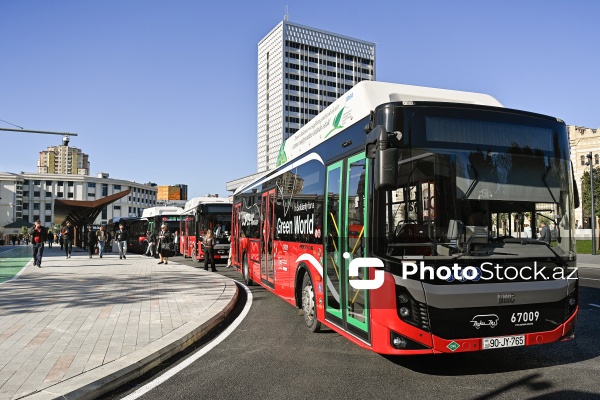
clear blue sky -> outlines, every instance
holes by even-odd
[[[188,183],[190,198],[216,192],[226,196],[225,182],[256,172],[257,81],[257,43],[283,19],[285,5],[289,7],[289,21],[376,43],[376,80],[487,93],[509,107],[556,116],[571,124],[600,128],[600,1],[412,1],[264,1],[0,0],[0,118],[28,129],[79,133],[70,143],[90,155],[91,175],[106,171],[113,178],[161,184]],[[61,136],[1,132],[0,172],[35,171],[39,151],[61,142]],[[13,127],[0,121],[0,127]]]

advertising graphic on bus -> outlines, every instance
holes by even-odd
[[[578,308],[578,289],[573,214],[579,203],[569,159],[569,145],[565,123],[557,118],[503,107],[495,98],[482,94],[368,81],[356,85],[287,140],[280,151],[278,167],[236,191],[233,198],[231,249],[233,266],[241,272],[247,284],[257,283],[302,310],[304,321],[311,332],[327,326],[358,345],[379,353],[397,355],[462,352],[549,343],[573,338]],[[536,236],[537,229],[543,222],[556,233],[547,242]]]
[[[208,229],[212,230],[215,241],[214,252],[214,260],[227,260],[229,256],[232,209],[232,203],[230,199],[214,197],[197,197],[188,201],[185,206],[181,216],[180,235],[180,251],[185,257],[189,257],[197,261],[204,261],[204,254],[202,240]]]

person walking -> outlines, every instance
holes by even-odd
[[[149,230],[147,230],[147,243],[148,241],[146,252],[143,254],[150,257],[154,257],[155,256],[156,236],[154,233]]]
[[[126,259],[127,247],[127,243],[128,237],[127,233],[123,224],[119,224],[119,228],[115,233],[115,239],[117,242],[119,250],[119,259]]]
[[[71,225],[71,221],[67,221],[66,225],[62,230],[63,242],[65,247],[66,259],[71,258],[72,248],[72,243],[74,236],[74,229]]]
[[[542,226],[540,234],[540,238],[539,240],[544,242],[548,244],[549,245],[551,241],[551,233],[549,228],[545,222],[542,222],[541,225]]]
[[[172,254],[171,246],[172,240],[171,234],[167,231],[167,226],[163,224],[161,227],[161,230],[158,237],[158,250],[160,258],[158,264],[168,264],[168,259]]]
[[[212,272],[217,272],[214,261],[214,250],[215,240],[212,233],[212,229],[208,229],[204,237],[202,242],[204,250],[204,270],[208,270],[208,263],[210,257],[211,269]]]
[[[47,239],[47,231],[45,227],[41,226],[40,220],[36,220],[33,227],[29,230],[29,234],[31,238],[32,244],[34,266],[41,268],[42,259],[44,248],[44,244]]]
[[[61,250],[62,252],[64,248],[64,244],[62,232],[60,232],[59,235],[59,242]]]
[[[173,239],[173,244],[174,256],[177,256],[179,253],[179,234],[177,230],[174,232]]]
[[[104,226],[100,226],[98,231],[96,232],[96,236],[98,245],[98,249],[99,257],[102,258],[104,250],[104,246],[107,240],[107,234],[104,230]]]
[[[51,248],[54,241],[54,235],[52,231],[48,231],[47,239],[48,243],[48,247]]]
[[[93,231],[92,226],[88,226],[87,241],[89,254],[89,258],[93,258],[92,257],[95,251],[97,237],[95,232]]]

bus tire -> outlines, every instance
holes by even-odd
[[[306,273],[303,278],[301,298],[302,300],[302,308],[304,320],[307,326],[311,332],[320,332],[321,325],[317,318],[316,305],[316,298],[313,284],[309,273]]]
[[[252,286],[254,281],[250,278],[248,261],[246,255],[243,256],[242,270],[244,282],[247,286]]]

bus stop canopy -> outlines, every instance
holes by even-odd
[[[56,199],[54,203],[54,224],[64,225],[69,220],[74,226],[79,227],[89,224],[94,221],[101,212],[104,207],[125,196],[131,192],[131,188],[124,191],[92,201],[74,200],[63,200]]]

